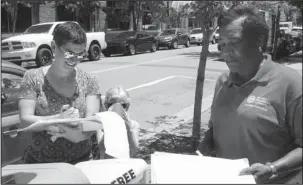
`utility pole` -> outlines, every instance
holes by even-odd
[[[167,14],[169,17],[169,1],[166,1],[167,5]]]

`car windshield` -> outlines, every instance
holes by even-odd
[[[115,37],[119,38],[123,38],[128,37],[135,36],[135,32],[123,32],[119,34]]]
[[[41,33],[48,33],[53,24],[44,24],[42,25],[37,25],[29,27],[27,30],[25,30],[24,34]]]
[[[202,29],[195,29],[191,31],[191,34],[195,34],[202,33]]]
[[[161,32],[163,33],[159,34],[162,36],[167,35],[171,35],[175,34],[175,30],[165,30]]]
[[[295,31],[302,32],[302,29],[292,29],[292,31]]]
[[[150,26],[145,30],[157,30],[157,27],[155,26]]]

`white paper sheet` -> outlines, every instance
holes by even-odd
[[[127,134],[127,132],[124,120],[116,113],[115,112],[107,111],[107,112],[96,113],[97,118],[102,122],[104,133],[104,140],[105,150],[106,154],[107,154],[116,158],[125,159],[130,158],[129,151],[129,144]]]
[[[244,168],[249,167],[248,160],[246,159],[232,160],[219,158],[199,156],[185,155],[177,154],[161,153],[155,152],[157,153],[151,155],[151,166],[152,174],[151,178],[153,183],[165,184],[169,183],[176,184],[186,183],[213,184],[256,184],[256,183],[252,175],[240,176],[238,175],[240,171]]]

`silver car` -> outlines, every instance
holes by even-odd
[[[1,123],[2,129],[1,161],[2,167],[11,164],[22,163],[22,158],[27,147],[29,141],[31,137],[31,133],[21,132],[23,133],[13,134],[9,133],[8,131],[17,129],[21,127],[19,118],[18,103],[18,97],[20,93],[20,87],[21,81],[26,70],[20,66],[7,62],[2,61],[1,64],[2,68],[1,69],[1,111],[2,119]]]

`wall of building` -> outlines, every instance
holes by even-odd
[[[48,22],[52,22],[56,21],[56,9],[54,8],[55,2],[46,2],[46,4],[40,4],[39,7],[39,22],[41,23]]]

